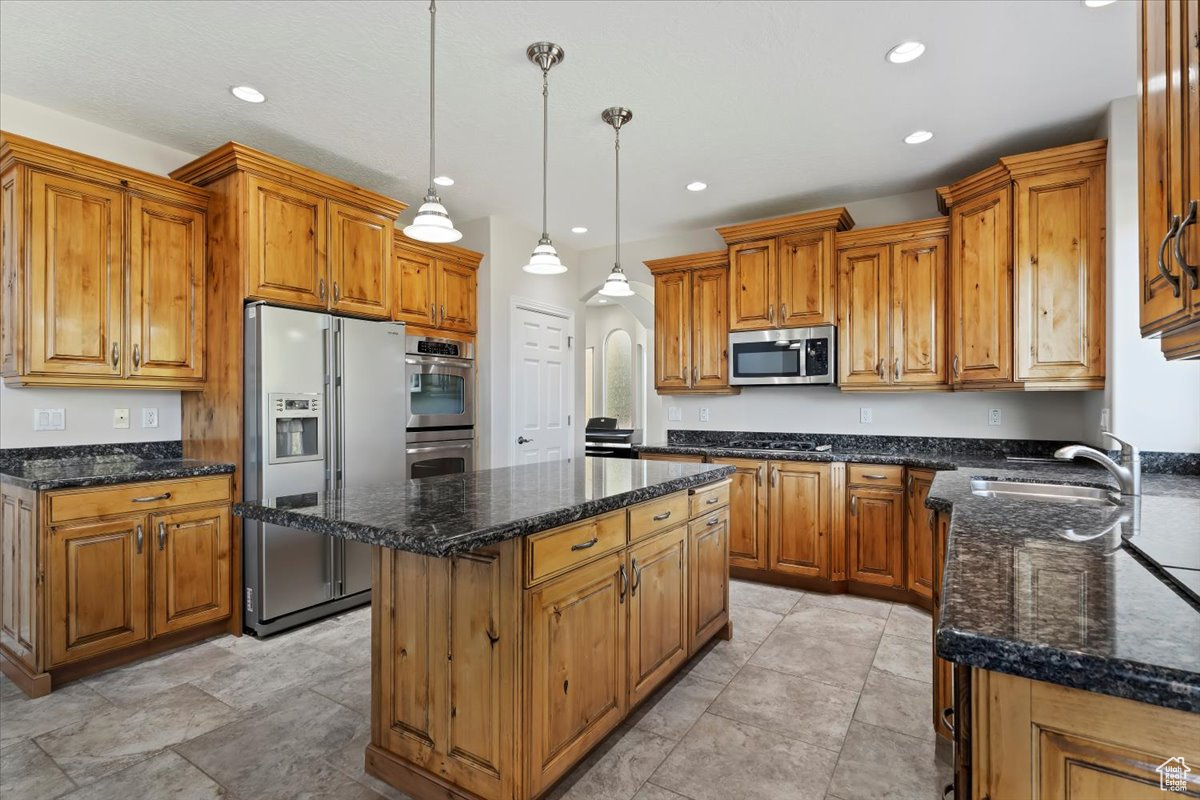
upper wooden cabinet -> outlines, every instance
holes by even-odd
[[[209,188],[218,199],[209,232],[214,254],[210,268],[225,281],[236,281],[241,300],[261,300],[302,308],[330,310],[349,315],[383,319],[391,317],[392,231],[405,204],[232,141],[170,173],[174,179]]]
[[[948,389],[949,372],[947,361],[947,239],[950,223],[942,218],[838,234],[838,343],[839,383],[844,390],[925,389]]]
[[[655,277],[655,386],[660,394],[706,393],[711,394],[732,394],[741,390],[729,386],[728,341],[728,254],[723,250],[644,262]]]
[[[1105,140],[1098,140],[999,159],[998,164],[938,191],[941,207],[950,213],[951,379],[956,389],[1102,389],[1105,373]]]
[[[1141,51],[1139,91],[1140,279],[1141,330],[1143,336],[1162,334],[1161,347],[1167,359],[1200,358],[1200,192],[1200,87],[1200,7],[1195,0],[1142,0],[1139,22]]]
[[[209,195],[203,190],[29,139],[0,133],[0,179],[3,235],[2,302],[0,321],[0,371],[9,385],[200,388],[205,378],[205,224]]]
[[[394,292],[392,318],[410,325],[473,334],[477,332],[477,272],[483,254],[456,246],[421,243],[409,239],[397,230],[394,234],[393,248],[394,258],[393,274]]]
[[[836,272],[833,234],[853,227],[853,221],[845,208],[831,209],[717,228],[729,247],[729,331],[803,327],[835,323]]]

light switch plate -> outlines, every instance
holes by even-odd
[[[860,407],[860,424],[872,424],[873,420],[873,415],[872,408],[866,407]]]
[[[988,424],[991,426],[1000,426],[1002,423],[1002,413],[1000,408],[993,408],[989,410]]]
[[[673,421],[677,422],[682,420],[682,411],[680,407],[672,406],[668,406],[668,421]]]
[[[156,408],[142,408],[142,428],[157,428],[159,424],[158,409]]]
[[[113,410],[113,429],[126,429],[130,428],[130,410],[127,408],[118,408]]]
[[[706,407],[702,407],[699,411],[699,420],[702,422],[706,422],[710,421],[710,410]]]
[[[36,431],[54,431],[65,430],[65,410],[61,408],[52,408],[48,409],[34,409],[33,428]]]

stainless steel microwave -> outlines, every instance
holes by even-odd
[[[836,384],[836,328],[830,324],[805,328],[781,329],[730,333],[728,350],[731,385]]]

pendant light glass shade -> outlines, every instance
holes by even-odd
[[[604,284],[599,291],[599,294],[610,297],[629,297],[635,295],[620,265],[620,175],[619,158],[620,146],[619,135],[621,127],[632,119],[632,113],[629,109],[620,107],[611,107],[602,112],[602,119],[614,128],[615,136],[615,259],[613,267]]]
[[[543,194],[542,233],[538,243],[532,252],[529,262],[521,268],[524,272],[540,275],[552,275],[565,273],[568,269],[562,262],[547,232],[547,217],[548,133],[548,75],[550,68],[561,62],[565,56],[564,50],[553,42],[535,42],[528,47],[526,52],[527,58],[542,70],[543,80]]]
[[[430,31],[430,136],[429,185],[426,196],[412,223],[403,229],[404,234],[411,239],[431,243],[450,243],[458,241],[462,238],[462,233],[455,228],[446,209],[442,204],[434,188],[435,164],[435,42],[436,0],[431,0],[430,7],[431,22]]]
[[[599,294],[611,297],[629,297],[635,294],[629,285],[629,282],[619,265],[614,265],[613,269],[608,276],[603,286],[599,291]]]

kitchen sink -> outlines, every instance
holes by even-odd
[[[1005,498],[1064,503],[1121,506],[1120,496],[1111,490],[1101,488],[1058,484],[976,479],[971,479],[972,495],[988,498]]]

